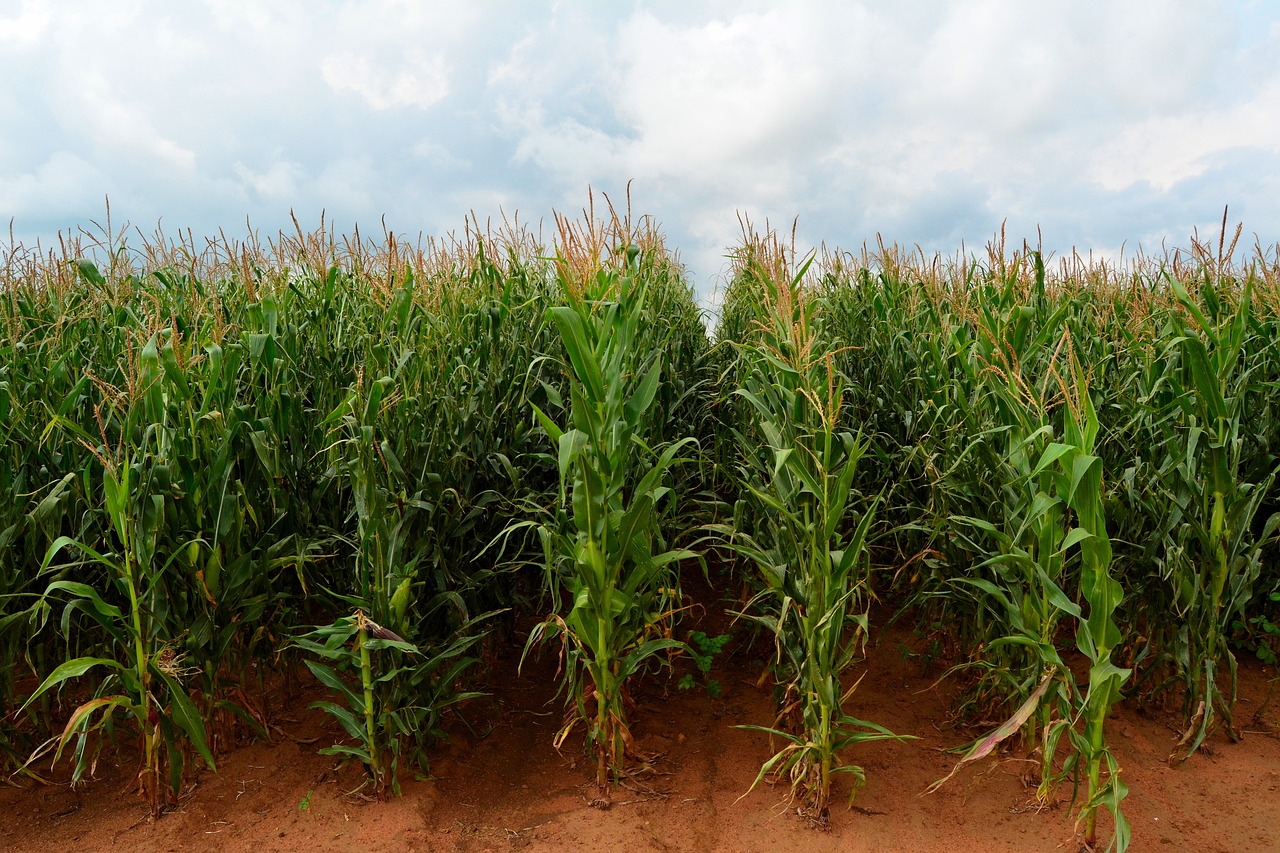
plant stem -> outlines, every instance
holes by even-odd
[[[374,779],[376,789],[381,795],[384,785],[383,774],[380,759],[375,722],[373,681],[371,656],[367,646],[367,632],[363,615],[358,613],[359,625],[356,637],[356,646],[359,652],[361,664],[361,674],[364,702],[364,710],[367,745],[370,761],[370,769]]]

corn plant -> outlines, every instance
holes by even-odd
[[[673,441],[659,452],[642,441],[641,427],[662,381],[662,340],[646,340],[647,281],[642,275],[638,248],[626,247],[622,270],[602,268],[584,281],[566,263],[559,266],[566,303],[548,310],[564,346],[570,379],[570,400],[562,426],[540,407],[532,405],[538,421],[557,450],[560,496],[553,516],[536,527],[544,548],[548,587],[568,607],[535,627],[525,651],[540,641],[560,639],[564,650],[566,686],[575,714],[555,738],[558,747],[579,721],[587,726],[587,740],[596,758],[596,785],[601,799],[607,803],[613,782],[627,773],[627,756],[635,754],[626,712],[627,680],[650,665],[664,663],[660,653],[682,647],[671,635],[671,617],[678,604],[678,562],[697,556],[689,550],[665,549],[658,516],[672,492],[663,482],[689,439]],[[559,394],[549,395],[554,406]]]
[[[841,751],[864,742],[898,737],[879,725],[850,716],[845,709],[858,682],[844,688],[840,680],[865,645],[869,631],[870,572],[868,541],[876,502],[860,500],[852,485],[867,443],[839,426],[844,380],[834,366],[833,345],[823,334],[814,302],[806,298],[802,285],[807,263],[792,277],[760,265],[749,265],[740,275],[754,276],[763,289],[762,317],[739,346],[742,384],[734,393],[748,405],[750,431],[737,434],[738,447],[744,451],[739,474],[746,504],[755,506],[753,529],[715,528],[729,537],[733,550],[753,562],[760,573],[763,586],[742,615],[773,635],[777,650],[775,669],[782,687],[781,710],[773,726],[747,726],[783,740],[785,746],[763,764],[752,788],[771,773],[790,779],[793,799],[802,801],[801,810],[821,824],[827,824],[834,774],[854,776],[850,802],[865,774],[860,766],[843,761]]]
[[[1105,738],[1105,721],[1131,671],[1117,666],[1111,657],[1125,639],[1115,617],[1123,598],[1123,588],[1111,573],[1112,549],[1107,530],[1102,459],[1093,453],[1099,425],[1088,387],[1076,363],[1074,393],[1068,391],[1064,442],[1069,449],[1057,460],[1063,476],[1071,477],[1066,490],[1067,504],[1074,513],[1081,560],[1078,598],[1087,603],[1088,613],[1079,619],[1076,635],[1076,647],[1091,662],[1085,696],[1074,695],[1074,705],[1086,717],[1082,734],[1073,727],[1068,729],[1086,779],[1086,801],[1081,811],[1086,846],[1096,849],[1098,808],[1105,806],[1112,814],[1114,825],[1111,847],[1122,853],[1129,845],[1130,827],[1121,810],[1121,802],[1128,792]],[[1081,769],[1077,763],[1075,772],[1077,790]],[[1102,767],[1106,767],[1106,780],[1102,778]]]
[[[988,411],[989,434],[972,439],[1002,446],[1000,493],[996,504],[978,510],[982,515],[955,517],[955,523],[977,531],[997,544],[997,553],[986,558],[977,568],[991,570],[992,578],[962,576],[953,580],[987,597],[993,619],[978,662],[983,679],[1006,682],[1006,695],[1026,697],[1047,673],[1062,673],[1065,667],[1054,644],[1060,619],[1078,615],[1078,608],[1065,593],[1067,560],[1066,493],[1057,489],[1054,463],[1067,447],[1054,441],[1054,429],[1048,418],[1048,397],[1057,390],[1048,374],[1038,384],[1026,373],[1056,337],[1063,311],[1049,313],[1019,303],[1011,284],[1005,284],[999,301],[981,305],[978,333],[966,363],[972,382],[983,391],[983,403]],[[1028,725],[1024,731],[1027,749],[1035,749],[1037,733],[1050,725],[1051,705],[1041,704],[1038,725]],[[1043,750],[1044,780],[1049,783],[1051,754]],[[1065,679],[1057,679],[1061,691],[1068,690]],[[991,553],[978,544],[977,553]]]
[[[1115,665],[1111,655],[1124,637],[1113,617],[1123,598],[1120,584],[1110,575],[1111,545],[1107,534],[1102,485],[1102,460],[1091,453],[1098,428],[1095,410],[1077,366],[1075,392],[1069,389],[1064,442],[1041,441],[1033,468],[1022,481],[1033,491],[1024,514],[997,525],[982,519],[964,519],[998,543],[1001,552],[984,563],[994,571],[997,579],[961,578],[957,582],[982,590],[987,605],[1004,618],[1008,633],[989,642],[988,648],[1014,645],[1031,651],[1028,679],[1016,683],[1023,700],[1007,722],[972,745],[957,767],[989,755],[996,745],[1021,729],[1029,744],[1040,733],[1041,799],[1056,781],[1070,775],[1076,796],[1083,782],[1086,796],[1079,814],[1087,847],[1097,849],[1097,810],[1104,806],[1112,813],[1115,828],[1108,848],[1123,852],[1129,845],[1130,827],[1120,807],[1127,790],[1105,739],[1105,721],[1131,671]],[[1077,621],[1076,648],[1090,662],[1089,682],[1083,693],[1055,644],[1059,620],[1065,616]],[[1078,597],[1088,606],[1085,612],[1053,579],[1073,554],[1080,560]],[[1072,748],[1058,771],[1054,763],[1064,733]],[[1040,428],[1032,438],[1049,436],[1048,426]],[[931,786],[935,791],[946,779]]]
[[[1045,799],[1056,782],[1068,775],[1087,789],[1081,813],[1086,844],[1096,844],[1096,811],[1104,803],[1116,818],[1112,844],[1122,851],[1128,846],[1129,827],[1119,807],[1126,790],[1104,738],[1105,718],[1129,672],[1114,665],[1110,654],[1123,638],[1113,616],[1122,599],[1121,587],[1109,573],[1111,558],[1102,489],[1103,460],[1092,453],[1099,426],[1086,379],[1075,353],[1070,331],[1061,331],[1073,305],[1068,299],[1053,307],[1045,298],[1043,264],[1036,256],[1032,305],[1022,305],[1011,285],[1004,287],[1002,311],[992,310],[1001,303],[983,305],[972,357],[981,369],[970,373],[975,384],[986,386],[993,427],[988,435],[1004,442],[1002,499],[983,516],[955,517],[954,522],[997,547],[990,549],[964,535],[977,554],[989,553],[975,568],[991,574],[953,578],[955,588],[972,590],[980,609],[991,616],[978,660],[961,666],[978,667],[984,679],[1021,703],[1007,723],[971,746],[961,764],[987,754],[1002,740],[1021,729],[1025,747],[1041,758],[1039,797]],[[1077,621],[1077,648],[1092,662],[1088,690],[1083,696],[1057,645],[1062,619]],[[1064,411],[1063,441],[1056,441],[1050,404],[1058,394]],[[1072,748],[1059,772],[1054,763],[1064,733]],[[1070,584],[1077,561],[1079,584],[1075,595]],[[1043,364],[1038,382],[1026,373]],[[1069,366],[1065,379],[1056,366],[1064,360]],[[1101,771],[1104,762],[1109,770],[1104,784]],[[1083,735],[1075,726],[1084,718]]]
[[[319,548],[318,537],[305,539],[301,530],[290,525],[289,486],[298,481],[298,472],[280,446],[289,432],[279,426],[293,419],[273,403],[248,406],[238,396],[250,387],[267,400],[289,399],[288,386],[297,382],[295,359],[280,351],[291,345],[279,340],[278,316],[290,310],[270,299],[249,308],[253,323],[245,333],[216,341],[206,328],[189,328],[185,335],[174,327],[162,333],[158,356],[164,377],[160,387],[171,441],[170,468],[176,498],[168,508],[167,539],[179,548],[165,619],[181,627],[176,633],[183,654],[199,675],[199,702],[212,750],[230,748],[237,728],[243,725],[258,736],[266,736],[266,710],[261,701],[266,668],[257,665],[274,654],[272,641],[310,552]],[[175,278],[160,271],[155,275],[170,288],[178,288]]]
[[[37,630],[49,619],[52,599],[66,599],[63,620],[65,634],[73,613],[81,613],[107,634],[110,657],[88,656],[74,657],[56,666],[24,703],[24,708],[48,691],[99,667],[107,671],[91,699],[76,708],[62,733],[39,750],[33,759],[55,744],[58,758],[70,741],[76,741],[73,779],[79,780],[95,760],[91,734],[111,725],[117,712],[133,718],[140,731],[142,761],[139,782],[154,815],[180,790],[184,771],[183,744],[188,742],[212,769],[214,762],[200,713],[180,681],[186,672],[167,619],[169,576],[186,547],[163,553],[166,505],[173,500],[171,428],[165,420],[157,343],[154,337],[138,353],[138,367],[123,405],[99,405],[107,410],[100,441],[74,423],[55,417],[48,430],[65,429],[91,449],[99,465],[103,507],[115,542],[105,554],[88,543],[64,536],[54,541],[45,556],[38,575],[51,577],[31,614]],[[76,552],[106,572],[97,585],[63,578],[69,566],[55,566],[53,561],[65,548]],[[114,448],[107,430],[119,432]],[[167,766],[167,795],[161,777]]]
[[[1024,489],[1021,513],[998,525],[982,519],[962,520],[983,531],[999,545],[1000,553],[982,564],[995,572],[995,581],[962,577],[955,582],[981,589],[987,606],[1003,617],[1008,633],[987,643],[989,651],[1008,645],[1030,650],[1029,667],[1015,694],[1025,697],[1008,722],[972,745],[960,764],[988,755],[997,744],[1021,728],[1028,746],[1040,735],[1041,782],[1038,794],[1043,800],[1056,782],[1070,775],[1073,780],[1073,802],[1083,784],[1086,796],[1079,814],[1087,847],[1097,849],[1097,810],[1104,806],[1112,813],[1115,828],[1108,849],[1126,850],[1131,831],[1120,805],[1128,790],[1105,740],[1105,721],[1131,671],[1113,663],[1112,654],[1124,638],[1114,617],[1124,593],[1110,571],[1112,550],[1106,527],[1102,460],[1092,452],[1098,429],[1097,417],[1081,367],[1072,359],[1072,386],[1063,383],[1065,428],[1062,442],[1052,442],[1052,428],[1045,424],[1011,450],[1015,468],[1035,460],[1035,466],[1014,481]],[[1076,648],[1090,663],[1088,686],[1083,692],[1057,647],[1058,623],[1066,616],[1077,621]],[[1064,589],[1069,561],[1078,559],[1078,593],[1071,597]],[[1064,734],[1072,747],[1058,771],[1054,766]],[[1024,452],[1029,447],[1036,449],[1029,458]]]
[[[1242,436],[1249,371],[1240,361],[1250,332],[1252,280],[1246,282],[1233,313],[1220,318],[1206,315],[1180,282],[1170,279],[1170,286],[1192,323],[1179,319],[1175,341],[1183,366],[1173,379],[1184,445],[1171,447],[1178,463],[1168,469],[1162,486],[1168,501],[1169,520],[1164,546],[1163,572],[1176,594],[1177,607],[1184,619],[1176,640],[1175,657],[1184,682],[1187,729],[1171,758],[1184,761],[1221,724],[1233,740],[1240,739],[1232,720],[1236,694],[1237,663],[1228,643],[1232,621],[1241,619],[1254,594],[1254,585],[1260,573],[1262,546],[1280,524],[1280,514],[1268,519],[1260,535],[1254,535],[1253,522],[1276,477],[1274,471],[1262,474],[1262,482],[1248,482],[1241,471]],[[1213,281],[1207,275],[1204,284],[1207,305],[1217,307]]]
[[[429,765],[424,746],[445,736],[441,726],[443,714],[449,707],[484,694],[457,689],[458,681],[479,659],[471,652],[485,635],[477,628],[484,617],[463,621],[454,634],[444,641],[421,645],[408,642],[357,609],[354,614],[295,638],[295,645],[311,655],[304,664],[341,702],[323,700],[312,704],[335,718],[356,745],[341,743],[322,748],[319,753],[356,759],[365,765],[376,795],[400,794],[399,773],[402,759],[407,759],[426,773]],[[435,602],[440,607],[453,607],[456,601],[444,595]],[[359,674],[358,690],[348,682],[351,674]]]
[[[420,607],[419,557],[406,548],[416,512],[432,508],[418,497],[398,499],[394,487],[405,475],[393,446],[378,435],[385,407],[394,407],[395,377],[387,376],[356,387],[325,421],[341,436],[331,447],[335,474],[346,478],[356,517],[356,574],[352,593],[338,596],[357,608],[354,614],[295,638],[295,646],[321,659],[304,661],[318,679],[345,700],[345,705],[325,700],[315,704],[335,717],[358,745],[337,744],[321,752],[357,758],[366,765],[376,796],[400,793],[399,772],[402,756],[427,768],[426,746],[443,734],[438,725],[445,708],[480,694],[456,689],[461,675],[477,659],[467,654],[484,635],[476,628],[490,613],[471,619],[458,593],[444,590],[425,607]],[[447,607],[457,608],[459,625],[443,643],[413,642],[435,611]],[[359,673],[360,693],[345,683],[347,673]],[[400,319],[407,320],[410,308],[406,301]]]

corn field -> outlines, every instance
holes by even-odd
[[[317,681],[342,737],[322,751],[364,766],[370,793],[393,797],[412,766],[424,770],[454,708],[477,699],[474,671],[489,633],[524,629],[525,654],[560,654],[565,719],[555,743],[589,754],[601,803],[643,763],[630,736],[632,684],[668,678],[694,650],[682,621],[692,604],[681,579],[727,577],[747,589],[737,622],[767,654],[777,716],[731,722],[760,732],[760,781],[783,780],[801,813],[825,825],[837,794],[852,799],[866,774],[857,762],[860,743],[912,735],[858,715],[860,665],[888,618],[906,619],[948,662],[962,718],[1005,721],[968,744],[957,734],[958,768],[1011,745],[1036,763],[1040,798],[1068,785],[1082,841],[1124,851],[1134,834],[1123,812],[1127,786],[1107,739],[1107,716],[1119,702],[1162,708],[1181,720],[1169,761],[1187,762],[1215,732],[1238,740],[1237,656],[1277,654],[1280,413],[1280,249],[1242,249],[1227,231],[1178,252],[1110,264],[991,244],[984,256],[931,257],[890,245],[800,254],[782,236],[745,227],[711,332],[679,262],[651,221],[612,209],[557,222],[550,241],[517,222],[469,223],[461,236],[410,243],[392,234],[339,236],[328,228],[239,241],[94,232],[42,252],[12,247],[0,281],[0,756],[6,776],[88,778],[108,740],[137,741],[139,793],[157,816],[173,805],[185,781],[276,724],[265,686],[280,679]]]

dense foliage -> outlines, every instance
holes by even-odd
[[[863,739],[897,736],[849,713],[876,600],[903,609],[962,682],[961,711],[1008,721],[966,749],[967,762],[1014,736],[1041,762],[1041,794],[1071,778],[1090,843],[1100,807],[1114,814],[1113,844],[1127,846],[1123,781],[1105,740],[1106,715],[1117,701],[1178,703],[1186,729],[1170,759],[1185,761],[1216,728],[1234,737],[1236,654],[1274,656],[1280,571],[1275,564],[1280,366],[1280,259],[1258,250],[1242,261],[1233,241],[1121,264],[1058,262],[996,243],[985,257],[929,258],[890,247],[800,258],[775,235],[744,234],[714,332],[709,335],[682,269],[651,225],[612,212],[607,220],[562,221],[550,248],[518,225],[418,243],[300,232],[267,242],[125,241],[111,232],[43,254],[13,249],[0,288],[0,762],[34,776],[45,753],[68,754],[76,779],[89,772],[107,735],[138,738],[141,788],[158,813],[200,765],[273,725],[263,685],[281,674],[315,676],[333,696],[321,704],[347,735],[327,750],[362,761],[377,792],[394,791],[404,763],[424,764],[449,708],[473,696],[469,675],[485,632],[538,618],[530,643],[556,639],[567,652],[565,737],[581,722],[602,798],[629,769],[628,681],[658,675],[684,645],[682,571],[736,571],[755,592],[742,615],[776,651],[777,719],[748,721],[785,744],[760,771],[787,775],[810,814],[825,821],[835,772],[862,773],[849,755]]]

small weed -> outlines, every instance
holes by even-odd
[[[1272,667],[1280,665],[1280,658],[1277,654],[1277,650],[1280,646],[1280,626],[1273,621],[1274,613],[1263,612],[1248,619],[1248,626],[1242,621],[1238,619],[1233,622],[1233,628],[1237,634],[1244,634],[1234,644],[1252,651],[1261,662]],[[1269,593],[1269,600],[1273,606],[1280,603],[1280,588]]]
[[[701,631],[695,631],[690,635],[689,647],[704,686],[709,696],[714,699],[721,698],[722,686],[718,680],[709,677],[716,656],[721,653],[731,637],[728,633],[712,637]],[[680,690],[689,690],[694,688],[698,682],[693,673],[688,673],[681,678],[677,685]]]

